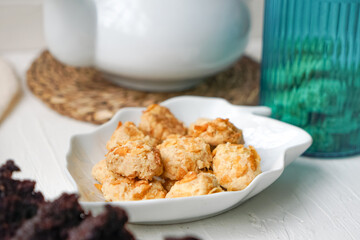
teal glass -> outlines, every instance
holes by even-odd
[[[305,154],[320,157],[337,157],[355,154],[360,152],[360,0],[265,0],[265,8],[260,100],[262,104],[271,107],[274,117],[283,121],[299,126],[312,135],[314,142]]]

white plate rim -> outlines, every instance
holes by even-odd
[[[148,207],[150,208],[162,201],[170,201],[176,204],[177,203],[187,201],[191,201],[195,199],[201,200],[216,199],[223,195],[235,197],[241,192],[244,197],[239,202],[224,210],[226,211],[240,204],[247,199],[252,197],[251,193],[254,189],[267,175],[271,173],[277,176],[275,180],[281,175],[287,165],[288,165],[306,150],[312,144],[312,138],[307,132],[295,126],[282,122],[280,123],[289,126],[301,132],[306,139],[300,144],[298,143],[292,146],[282,150],[282,163],[279,168],[266,172],[260,174],[250,183],[248,187],[241,191],[231,192],[224,192],[210,195],[181,198],[167,199],[159,199],[139,201],[115,202],[90,202],[80,201],[81,205],[88,210],[92,210],[96,213],[106,204],[122,207],[126,210],[139,207]],[[160,105],[167,106],[184,101],[213,101],[230,106],[246,113],[252,114],[261,117],[270,115],[271,111],[268,107],[260,106],[249,106],[233,105],[226,100],[221,98],[209,97],[187,96],[181,96],[172,98],[160,103]],[[87,133],[77,134],[71,137],[67,155],[66,153],[67,166],[65,171],[69,179],[79,192],[79,191],[76,181],[72,176],[68,168],[72,153],[72,147],[79,137],[90,137],[101,131],[109,126],[116,124],[119,120],[119,117],[126,111],[141,111],[146,108],[140,107],[129,107],[120,109],[113,117],[111,120],[99,126],[95,129]],[[199,219],[215,215],[220,213],[224,211],[218,211],[214,214],[204,215],[197,218],[173,219],[157,221],[152,221],[137,219],[131,219],[131,212],[130,215],[130,222],[134,223],[157,224],[183,222]],[[300,148],[296,154],[296,157],[287,157],[293,148]],[[274,121],[279,122],[278,120],[269,118],[266,117],[268,121]]]

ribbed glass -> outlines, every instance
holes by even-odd
[[[263,51],[261,79],[261,103],[272,108],[273,117],[298,126],[304,129],[312,135],[314,142],[306,154],[323,157],[336,157],[360,153],[360,0],[266,0],[264,24]]]

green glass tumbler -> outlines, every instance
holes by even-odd
[[[320,157],[337,157],[355,154],[360,152],[360,0],[265,0],[265,8],[260,102],[264,105],[271,107],[274,117],[283,121],[299,126],[312,135],[314,142],[305,154]]]

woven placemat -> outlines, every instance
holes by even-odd
[[[130,90],[113,84],[103,79],[101,73],[92,68],[77,68],[64,65],[56,60],[48,51],[44,51],[32,64],[27,73],[27,84],[33,93],[50,107],[61,114],[83,121],[91,122],[96,124],[100,124],[109,120],[117,110],[124,107],[145,106],[154,103],[158,103],[175,96],[184,95],[190,95],[220,97],[224,98],[234,104],[249,105],[256,105],[258,101],[260,68],[259,63],[247,57],[243,57],[231,68],[214,76],[207,79],[195,87],[191,89],[179,92],[163,93],[155,93]]]

